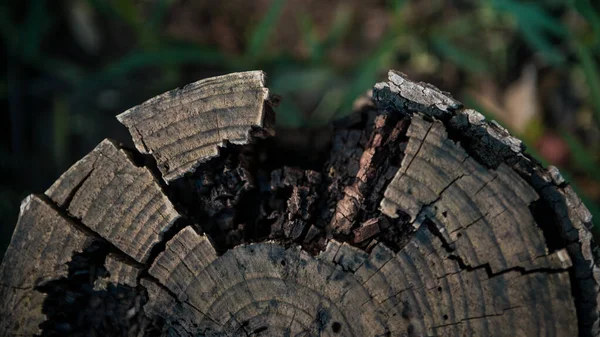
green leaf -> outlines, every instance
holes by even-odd
[[[135,6],[132,0],[121,0],[117,1],[107,1],[111,4],[114,11],[120,18],[131,26],[134,27],[138,26],[141,22],[141,19]]]
[[[268,38],[274,29],[277,22],[282,13],[286,0],[273,0],[271,5],[266,14],[258,25],[254,30],[248,42],[247,56],[255,60],[263,51],[263,49]]]
[[[405,0],[389,0],[388,3],[388,5],[395,15],[400,15],[407,1]]]
[[[505,11],[511,14],[516,18],[520,25],[529,26],[540,32],[545,31],[556,37],[568,37],[568,30],[560,21],[547,14],[545,10],[540,6],[533,3],[527,3],[511,0],[491,0],[496,9]]]

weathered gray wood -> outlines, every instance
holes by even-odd
[[[397,110],[402,111],[407,109],[425,112],[437,117],[447,117],[452,115],[452,112],[462,107],[462,103],[452,98],[450,94],[442,91],[435,87],[427,83],[411,81],[406,75],[391,69],[388,73],[388,81],[377,83],[375,87],[379,100],[380,104],[384,102],[389,106],[393,107]]]
[[[103,265],[109,276],[95,280],[95,289],[107,292],[110,284],[122,284],[149,296],[142,315],[151,321],[162,317],[164,335],[245,336],[590,336],[598,334],[598,272],[591,233],[591,214],[555,168],[544,169],[523,153],[523,145],[502,128],[430,85],[414,82],[392,70],[387,81],[376,85],[370,110],[361,129],[340,130],[322,172],[283,166],[256,174],[245,163],[256,159],[233,148],[229,160],[164,187],[175,201],[171,202],[148,168],[137,166],[127,151],[108,139],[68,170],[42,196],[26,198],[11,245],[0,267],[0,336],[39,334],[45,295],[35,287],[67,276],[67,265],[74,253],[84,251],[94,237],[110,248]],[[267,95],[262,72],[245,72],[207,79],[148,101],[118,117],[129,128],[139,152],[153,154],[165,182],[174,181],[215,155],[225,140],[246,145],[251,128],[263,126]],[[174,202],[197,224],[180,229]],[[182,192],[176,185],[191,184],[192,203],[177,198]],[[249,145],[246,149],[260,157],[252,165],[265,162],[264,152]],[[548,214],[537,214],[532,205],[548,204]],[[558,243],[550,243],[548,236],[560,236]]]
[[[169,182],[195,169],[201,163],[218,155],[218,147],[223,145],[226,140],[235,144],[246,144],[249,140],[249,133],[252,127],[263,127],[264,105],[269,93],[265,86],[265,74],[261,71],[250,71],[205,79],[188,85],[183,88],[165,93],[125,112],[116,118],[128,128],[139,152],[152,154],[156,161],[165,181]]]
[[[106,289],[106,286],[110,283],[115,285],[120,284],[132,287],[136,287],[138,282],[137,281],[142,271],[140,267],[132,265],[115,254],[109,254],[106,258],[104,265],[108,273],[108,277],[97,279],[94,285],[96,289]]]
[[[578,329],[572,301],[564,301],[570,294],[568,273],[564,270],[556,274],[511,272],[490,276],[485,269],[465,270],[442,248],[442,242],[425,227],[420,228],[412,242],[396,254],[382,245],[376,246],[370,255],[349,245],[332,241],[317,259],[296,248],[287,249],[273,242],[237,247],[220,257],[216,256],[208,240],[188,227],[175,236],[167,245],[167,250],[158,257],[149,271],[169,292],[147,281],[150,289],[150,301],[145,308],[148,312],[177,321],[172,324],[186,334],[211,336],[251,334],[258,330],[269,336],[307,334],[336,335],[336,331],[343,336],[435,336],[439,335],[522,336],[546,335],[567,336]],[[514,325],[518,330],[506,329]]]
[[[286,249],[275,242],[239,246],[219,257],[215,255],[207,239],[198,235],[188,227],[175,236],[167,245],[167,249],[158,256],[150,271],[177,299],[156,287],[150,294],[151,299],[146,309],[169,319],[176,319],[181,328],[189,333],[210,336],[235,335],[243,336],[259,331],[268,336],[294,336],[300,334],[331,336],[337,333],[346,336],[371,336],[384,335],[386,331],[384,324],[378,317],[375,305],[368,303],[369,297],[358,281],[350,274],[337,269],[333,261],[323,261],[295,248]],[[353,250],[349,249],[346,259],[335,261],[351,263]],[[176,318],[171,315],[173,306],[182,315]],[[358,250],[358,254],[367,254]]]
[[[443,124],[439,121],[428,122],[415,114],[408,132],[409,140],[401,167],[395,177],[386,189],[381,205],[382,212],[391,217],[396,217],[398,211],[408,214],[413,225],[418,228],[426,221],[433,221],[447,244],[452,244],[464,263],[472,267],[488,264],[494,274],[517,266],[526,270],[544,268],[567,268],[570,262],[565,265],[559,260],[549,258],[542,230],[536,224],[529,208],[530,204],[539,198],[535,190],[504,163],[495,170],[488,170],[474,160],[456,143],[448,138]],[[512,240],[503,240],[508,236],[513,236]]]
[[[81,251],[91,242],[91,238],[75,226],[44,199],[34,195],[29,195],[22,203],[18,221],[9,246],[0,267],[0,336],[31,336],[40,332],[39,325],[45,320],[45,316],[42,312],[42,304],[46,296],[35,288],[55,279],[67,276],[68,270],[67,262],[71,260],[73,254]]]
[[[569,185],[565,183],[557,169],[553,167],[545,169],[525,154],[521,141],[513,137],[495,121],[488,122],[480,113],[471,109],[452,109],[460,105],[445,104],[434,104],[441,99],[432,97],[432,101],[422,101],[412,102],[404,93],[413,89],[398,90],[398,87],[411,87],[420,92],[423,84],[413,82],[402,75],[400,80],[394,71],[390,71],[387,82],[379,83],[374,87],[373,96],[380,108],[397,109],[407,114],[423,113],[430,116],[443,118],[446,128],[458,133],[464,142],[461,146],[468,150],[469,155],[479,163],[493,169],[497,169],[501,166],[512,169],[529,185],[533,188],[543,202],[548,203],[551,207],[549,216],[557,223],[538,224],[566,241],[566,250],[573,266],[571,270],[573,284],[570,284],[578,314],[579,332],[581,336],[594,336],[600,333],[599,297],[600,273],[596,265],[597,258],[593,252],[595,246],[590,230],[592,226],[591,215]],[[520,237],[520,232],[507,232],[498,242],[507,242],[509,237]],[[551,260],[566,261],[566,257],[562,254]],[[384,201],[381,209],[386,209],[391,203]],[[413,213],[420,206],[412,204]],[[388,208],[390,214],[395,211],[396,207]],[[490,235],[483,227],[483,235]],[[416,200],[411,197],[404,202]],[[454,241],[445,239],[447,244]],[[447,236],[447,231],[440,233]]]
[[[179,216],[171,203],[162,191],[158,183],[147,168],[136,166],[125,151],[112,141],[106,139],[80,161],[75,164],[67,171],[46,191],[46,195],[56,202],[61,207],[67,210],[70,215],[78,219],[87,227],[117,247],[136,261],[141,263],[146,261],[153,246],[160,241],[163,233],[168,230]]]

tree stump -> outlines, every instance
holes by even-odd
[[[524,146],[501,127],[431,85],[415,82],[392,70],[386,82],[378,83],[353,114],[324,131],[331,139],[300,148],[282,145],[291,132],[273,134],[275,97],[266,89],[264,72],[252,71],[206,79],[156,97],[116,117],[132,134],[137,152],[107,139],[67,171],[42,195],[32,195],[23,200],[18,223],[0,269],[0,331],[3,336],[559,336],[598,336],[598,252],[591,236],[591,215],[555,167],[544,168],[524,152]]]

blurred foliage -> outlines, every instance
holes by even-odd
[[[43,190],[64,170],[106,136],[128,143],[127,135],[114,119],[115,114],[156,94],[204,77],[240,70],[262,69],[268,72],[270,90],[285,97],[278,109],[278,125],[285,127],[322,126],[349,113],[356,98],[366,92],[391,68],[405,71],[414,78],[432,82],[512,129],[543,162],[559,165],[570,179],[581,186],[586,204],[600,220],[600,79],[597,66],[600,55],[600,5],[592,0],[560,0],[526,1],[511,0],[457,1],[428,0],[394,1],[334,1],[330,2],[282,0],[224,3],[205,1],[190,2],[170,0],[75,0],[55,2],[45,0],[9,1],[0,4],[0,29],[5,52],[0,96],[5,105],[2,123],[5,127],[0,155],[3,178],[0,196],[0,216],[4,224],[1,229],[6,243],[16,217],[19,200],[30,192]],[[511,125],[513,119],[497,113],[506,109],[500,97],[505,97],[526,67],[533,64],[537,75],[536,96],[532,103],[541,110],[522,126]],[[547,160],[546,137],[551,132],[559,135],[568,153],[565,160]],[[551,82],[549,91],[541,84]]]

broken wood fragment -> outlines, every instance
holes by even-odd
[[[253,127],[264,127],[265,106],[269,93],[265,85],[265,74],[260,71],[250,71],[221,76],[199,81],[155,97],[123,113],[117,117],[120,122],[128,127],[137,149],[142,153],[150,154],[155,158],[159,169],[167,183],[195,169],[201,163],[218,155],[218,148],[224,146],[226,141],[240,145],[247,144]]]
[[[71,167],[46,191],[46,195],[58,205],[88,228],[113,244],[137,262],[142,263],[146,261],[153,246],[160,241],[162,234],[168,230],[179,217],[172,204],[165,195],[149,169],[136,166],[128,154],[115,143],[109,140],[104,140],[93,151]]]

